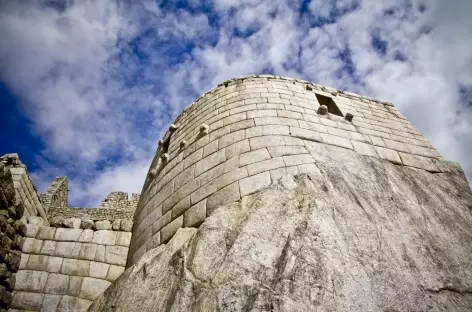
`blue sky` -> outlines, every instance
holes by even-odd
[[[472,2],[468,0],[440,1],[309,0],[267,1],[244,0],[134,1],[11,1],[0,4],[0,128],[2,135],[0,153],[18,152],[40,190],[44,189],[56,175],[67,175],[70,180],[70,203],[76,206],[95,206],[109,192],[115,190],[139,192],[159,138],[168,125],[187,104],[210,88],[226,79],[242,75],[267,73],[295,77],[358,93],[394,103],[446,158],[461,162],[470,181],[472,177],[472,70],[472,42],[470,38]]]

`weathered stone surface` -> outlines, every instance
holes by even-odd
[[[27,224],[25,225],[26,231],[25,236],[28,237],[35,238],[41,226],[40,224]]]
[[[212,213],[198,229],[188,228],[179,229],[170,242],[147,252],[132,266],[91,306],[89,312],[112,311],[114,306],[121,312],[142,311],[373,311],[472,311],[472,215],[471,210],[472,194],[462,172],[452,166],[447,173],[434,174],[423,170],[399,166],[382,159],[361,156],[352,150],[319,144],[308,149],[315,159],[320,172],[300,175],[294,179],[284,176],[277,183],[243,198],[238,202],[219,208]]]
[[[79,242],[83,242],[87,243],[92,242],[94,231],[90,229],[84,229],[78,240]]]
[[[44,296],[44,294],[38,293],[25,292],[21,291],[16,291],[14,294],[12,303],[11,307],[14,308],[20,309],[22,311],[39,311],[41,308]]]
[[[63,223],[64,227],[69,228],[79,229],[81,226],[81,219],[77,218],[67,218],[63,220]]]
[[[85,277],[83,281],[81,290],[80,295],[80,297],[91,300],[93,300],[99,296],[104,290],[108,288],[108,287],[111,283],[110,282],[105,280],[88,277]]]
[[[132,231],[133,223],[131,220],[121,220],[120,226],[120,230],[123,231],[130,232]]]
[[[73,242],[78,240],[81,235],[83,230],[82,229],[68,228],[57,228],[56,230],[54,239],[60,241],[69,241]]]
[[[94,222],[92,220],[86,219],[85,219],[81,220],[80,228],[81,227],[83,229],[92,229],[94,225]]]
[[[106,246],[105,259],[106,263],[124,266],[126,265],[127,254],[128,252],[128,248],[123,246]]]
[[[21,270],[16,273],[16,282],[15,289],[20,290],[38,292],[42,292],[46,283],[48,277],[48,273],[39,271],[27,270]]]
[[[112,229],[112,225],[110,221],[106,220],[102,221],[96,221],[95,224],[95,228],[98,230],[110,230]]]
[[[106,278],[108,281],[112,282],[116,280],[124,271],[124,267],[122,266],[110,265]]]
[[[50,240],[54,239],[55,232],[56,228],[52,227],[43,226],[41,227],[40,227],[35,238],[45,240]]]
[[[55,249],[54,255],[57,256],[69,258],[77,258],[79,255],[82,243],[72,242],[65,242],[59,241],[61,242],[57,242],[56,251]]]
[[[68,287],[69,283],[69,277],[70,276],[61,274],[51,273],[48,277],[45,287],[44,292],[50,294],[67,294]]]
[[[108,230],[99,230],[95,232],[94,232],[93,236],[92,243],[104,245],[114,245],[116,241],[117,232]]]
[[[58,307],[58,311],[63,312],[78,312],[87,311],[87,308],[91,305],[92,301],[76,297],[66,295],[62,297]]]
[[[109,264],[98,262],[91,261],[90,264],[90,277],[105,279],[107,276],[108,270],[110,266]]]
[[[121,230],[120,229],[120,226],[121,220],[113,220],[112,223],[112,230],[117,231]]]
[[[131,233],[129,232],[118,232],[117,234],[116,241],[116,245],[124,246],[128,247],[130,243],[131,237]]]
[[[45,294],[44,297],[42,305],[42,311],[56,311],[58,305],[60,301],[62,296],[60,295]]]

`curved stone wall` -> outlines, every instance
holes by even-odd
[[[294,174],[318,170],[313,154],[324,144],[334,145],[353,150],[367,157],[377,157],[396,164],[410,166],[434,172],[441,172],[441,156],[421,134],[389,103],[383,103],[354,94],[294,79],[271,76],[250,76],[226,81],[205,94],[185,109],[159,143],[158,149],[149,171],[134,218],[134,228],[128,258],[128,266],[134,263],[148,250],[168,241],[180,227],[196,227],[218,207],[238,200],[242,197],[269,185],[284,174]]]

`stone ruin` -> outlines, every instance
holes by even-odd
[[[111,283],[121,275],[125,268],[133,224],[132,220],[140,195],[134,193],[130,200],[127,193],[113,191],[102,201],[99,208],[69,208],[68,203],[68,185],[66,177],[59,177],[54,180],[44,193],[38,193],[27,173],[26,166],[22,164],[17,154],[9,154],[0,157],[0,184],[2,244],[1,248],[2,262],[0,306],[5,310],[14,311],[85,311],[96,297],[100,295]]]
[[[118,312],[157,311],[472,311],[472,191],[459,164],[445,160],[420,132],[390,103],[382,102],[353,93],[286,77],[259,75],[227,80],[206,93],[184,109],[161,139],[145,180],[141,195],[127,202],[125,194],[114,193],[92,214],[86,209],[67,209],[67,181],[58,177],[37,202],[33,192],[18,195],[4,209],[8,225],[1,230],[12,242],[5,259],[4,302],[12,302],[10,311],[114,311]],[[19,267],[14,284],[11,278]],[[22,208],[26,217],[20,218]],[[131,227],[131,208],[134,214]]]

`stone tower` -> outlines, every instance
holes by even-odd
[[[433,147],[392,104],[380,102],[355,94],[294,79],[271,76],[250,76],[224,82],[208,92],[189,105],[175,121],[159,144],[158,150],[150,167],[142,193],[142,197],[135,214],[135,224],[129,256],[129,265],[133,263],[148,250],[168,241],[179,228],[197,226],[218,207],[238,200],[242,197],[268,186],[285,173],[296,174],[318,169],[315,158],[311,153],[318,143],[337,146],[352,150],[361,155],[384,159],[397,165],[409,166],[433,172],[441,172],[441,156]]]
[[[381,102],[355,94],[294,79],[266,75],[244,77],[225,81],[187,106],[162,138],[149,170],[135,214],[126,270],[93,304],[88,311],[335,311],[472,311],[472,193],[460,165],[445,160],[392,104]]]

